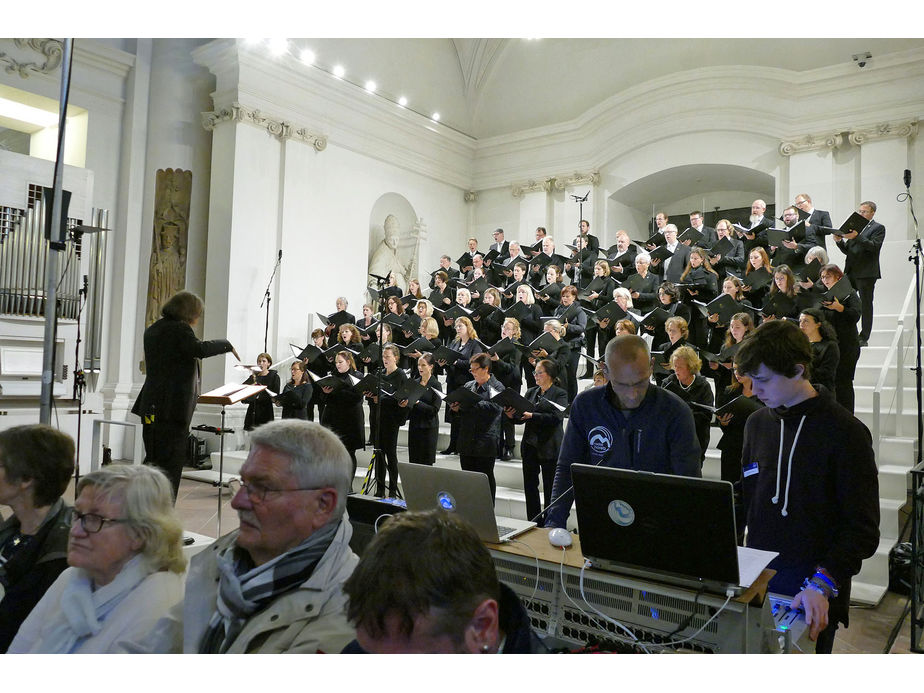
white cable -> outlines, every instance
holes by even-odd
[[[511,539],[506,543],[512,543],[519,544],[528,548],[534,555],[536,566],[536,578],[533,591],[528,600],[532,602],[538,590],[540,579],[540,560],[538,554],[533,547],[521,541],[515,539]]]
[[[586,605],[595,613],[624,631],[639,647],[648,654],[651,654],[634,633],[622,623],[608,616],[597,609],[587,600],[584,591],[584,576],[585,570],[588,566],[588,561],[585,561],[581,568],[580,575],[579,584],[581,596]]]
[[[373,525],[374,534],[378,534],[378,524],[382,518],[389,518],[393,515],[389,513],[383,513],[377,517]]]
[[[730,602],[733,596],[730,593],[723,604],[699,629],[689,636],[680,640],[674,641],[667,641],[659,644],[666,645],[678,645],[689,641],[697,636],[717,617],[723,612]]]
[[[589,614],[578,604],[574,601],[568,593],[565,584],[563,572],[566,548],[561,546],[562,556],[560,564],[560,579],[562,592],[575,608],[582,614],[588,617],[594,627],[603,634],[620,642],[627,644],[633,644],[635,643],[612,633],[601,624],[594,617]],[[584,567],[589,562],[585,560]]]

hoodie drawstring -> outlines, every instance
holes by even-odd
[[[802,427],[807,415],[803,415],[801,419],[794,438],[789,455],[787,471],[787,476],[784,503],[780,513],[785,518],[788,514],[788,510],[789,490],[791,478],[791,470],[794,453]],[[778,458],[775,495],[771,500],[772,504],[777,504],[779,500],[780,488],[780,480],[782,461],[784,434],[784,420],[781,419],[780,440]]]

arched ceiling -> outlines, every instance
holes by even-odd
[[[442,122],[477,139],[482,139],[569,121],[608,98],[632,86],[677,72],[706,66],[745,65],[780,68],[799,72],[837,65],[853,65],[852,54],[871,52],[870,66],[887,54],[924,47],[924,39],[852,38],[742,39],[655,39],[635,38],[593,39],[416,38],[408,39],[291,39],[296,53],[304,46],[315,51],[317,64],[327,69],[340,62],[347,70],[347,79],[361,85],[374,79],[379,93],[392,97],[407,96],[410,108],[426,115],[438,110]]]

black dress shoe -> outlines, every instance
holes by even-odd
[[[448,448],[440,452],[441,455],[453,455],[457,454],[455,449],[451,448]]]
[[[868,347],[868,341],[865,339],[860,339],[859,342],[859,346],[862,347]]]
[[[501,454],[500,459],[503,461],[511,461],[513,456],[511,452],[512,451],[506,450]]]

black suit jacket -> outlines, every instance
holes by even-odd
[[[660,263],[657,269],[665,281],[669,281],[676,283],[680,281],[680,278],[685,269],[691,253],[690,247],[679,242],[671,259],[671,261],[666,274],[663,269],[664,262]]]
[[[131,411],[139,416],[156,415],[158,420],[189,424],[192,418],[199,392],[199,366],[198,359],[230,352],[233,348],[230,342],[224,339],[205,341],[198,340],[189,324],[178,320],[162,318],[146,329],[143,336],[146,373],[146,380]]]
[[[837,246],[846,254],[845,267],[845,273],[852,278],[861,279],[877,279],[881,277],[879,258],[881,247],[884,240],[886,231],[884,226],[872,220],[869,223],[857,237],[849,240],[845,239],[837,242]]]
[[[525,427],[522,440],[522,445],[529,445],[535,448],[538,459],[557,459],[563,437],[563,422],[565,410],[554,406],[550,402],[566,408],[568,404],[567,393],[563,388],[554,385],[543,395],[538,386],[528,389],[524,396],[531,402],[536,405],[532,417],[525,421]],[[523,423],[523,420],[518,420],[514,423]]]
[[[832,228],[832,223],[830,215],[827,211],[815,209],[806,221],[806,225],[810,227],[821,226]],[[826,236],[815,234],[815,244],[827,250],[826,241]]]

